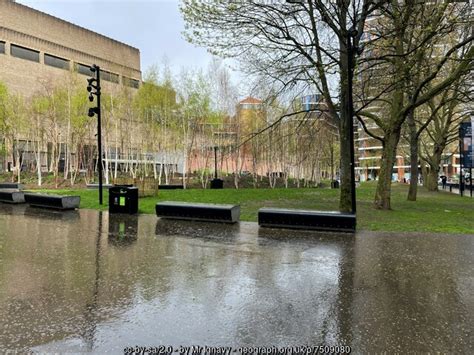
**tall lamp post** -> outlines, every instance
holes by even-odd
[[[217,153],[218,147],[216,146],[214,146],[214,155],[215,169],[214,178],[215,179],[211,180],[211,189],[222,189],[223,187],[223,180],[218,178],[217,169]]]
[[[216,179],[218,178],[217,171],[217,151],[218,147],[216,146],[214,146],[214,153],[215,167],[215,171],[214,178]]]
[[[88,117],[93,117],[96,113],[98,118],[97,125],[97,134],[98,156],[99,187],[99,204],[102,205],[103,203],[103,197],[102,174],[102,156],[101,133],[101,97],[100,74],[100,67],[94,64],[90,69],[92,73],[95,73],[95,77],[87,79],[88,83],[87,90],[89,93],[89,101],[92,102],[94,101],[94,94],[97,98],[97,106],[89,108]]]

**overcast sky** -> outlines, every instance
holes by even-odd
[[[212,56],[202,48],[197,48],[185,41],[181,34],[184,28],[184,23],[179,12],[177,0],[41,0],[16,0],[18,2],[60,18],[130,45],[139,49],[141,54],[141,67],[143,73],[152,64],[160,64],[166,55],[174,73],[178,73],[181,67],[199,67],[206,68]]]

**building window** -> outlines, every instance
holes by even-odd
[[[39,62],[39,51],[37,51],[23,47],[17,45],[11,44],[10,49],[11,47],[11,54],[14,58],[15,57],[35,62]]]
[[[92,76],[93,73],[92,72],[90,69],[90,66],[78,63],[76,63],[75,68],[76,66],[76,71],[80,74],[90,76]]]
[[[122,83],[123,81],[123,85],[134,88],[138,89],[139,87],[139,80],[133,79],[123,76]]]
[[[101,73],[101,79],[115,83],[119,83],[119,75],[117,74],[102,70]]]
[[[5,53],[5,43],[4,41],[0,41],[0,53],[3,54]]]
[[[248,110],[257,110],[261,109],[261,104],[247,103],[242,103],[244,104],[240,104],[241,109]]]
[[[45,65],[47,65],[58,68],[68,70],[70,69],[69,60],[47,54],[44,54],[44,61]]]

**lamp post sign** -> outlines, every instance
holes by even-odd
[[[470,120],[469,122],[465,122],[461,123],[460,128],[460,133],[462,165],[466,168],[473,168],[474,152],[473,147],[472,128],[472,124]]]
[[[461,122],[459,129],[459,140],[460,162],[460,193],[462,197],[463,191],[463,169],[469,168],[469,177],[470,193],[472,197],[472,170],[474,158],[473,140],[472,133],[472,120],[467,122]]]

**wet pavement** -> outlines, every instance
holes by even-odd
[[[261,229],[254,223],[227,225],[162,220],[153,215],[124,216],[89,210],[55,212],[22,206],[0,205],[0,354],[7,351],[123,353],[124,347],[172,345],[231,346],[349,345],[354,353],[474,353],[474,235],[425,235],[359,232],[356,236],[285,230]]]

